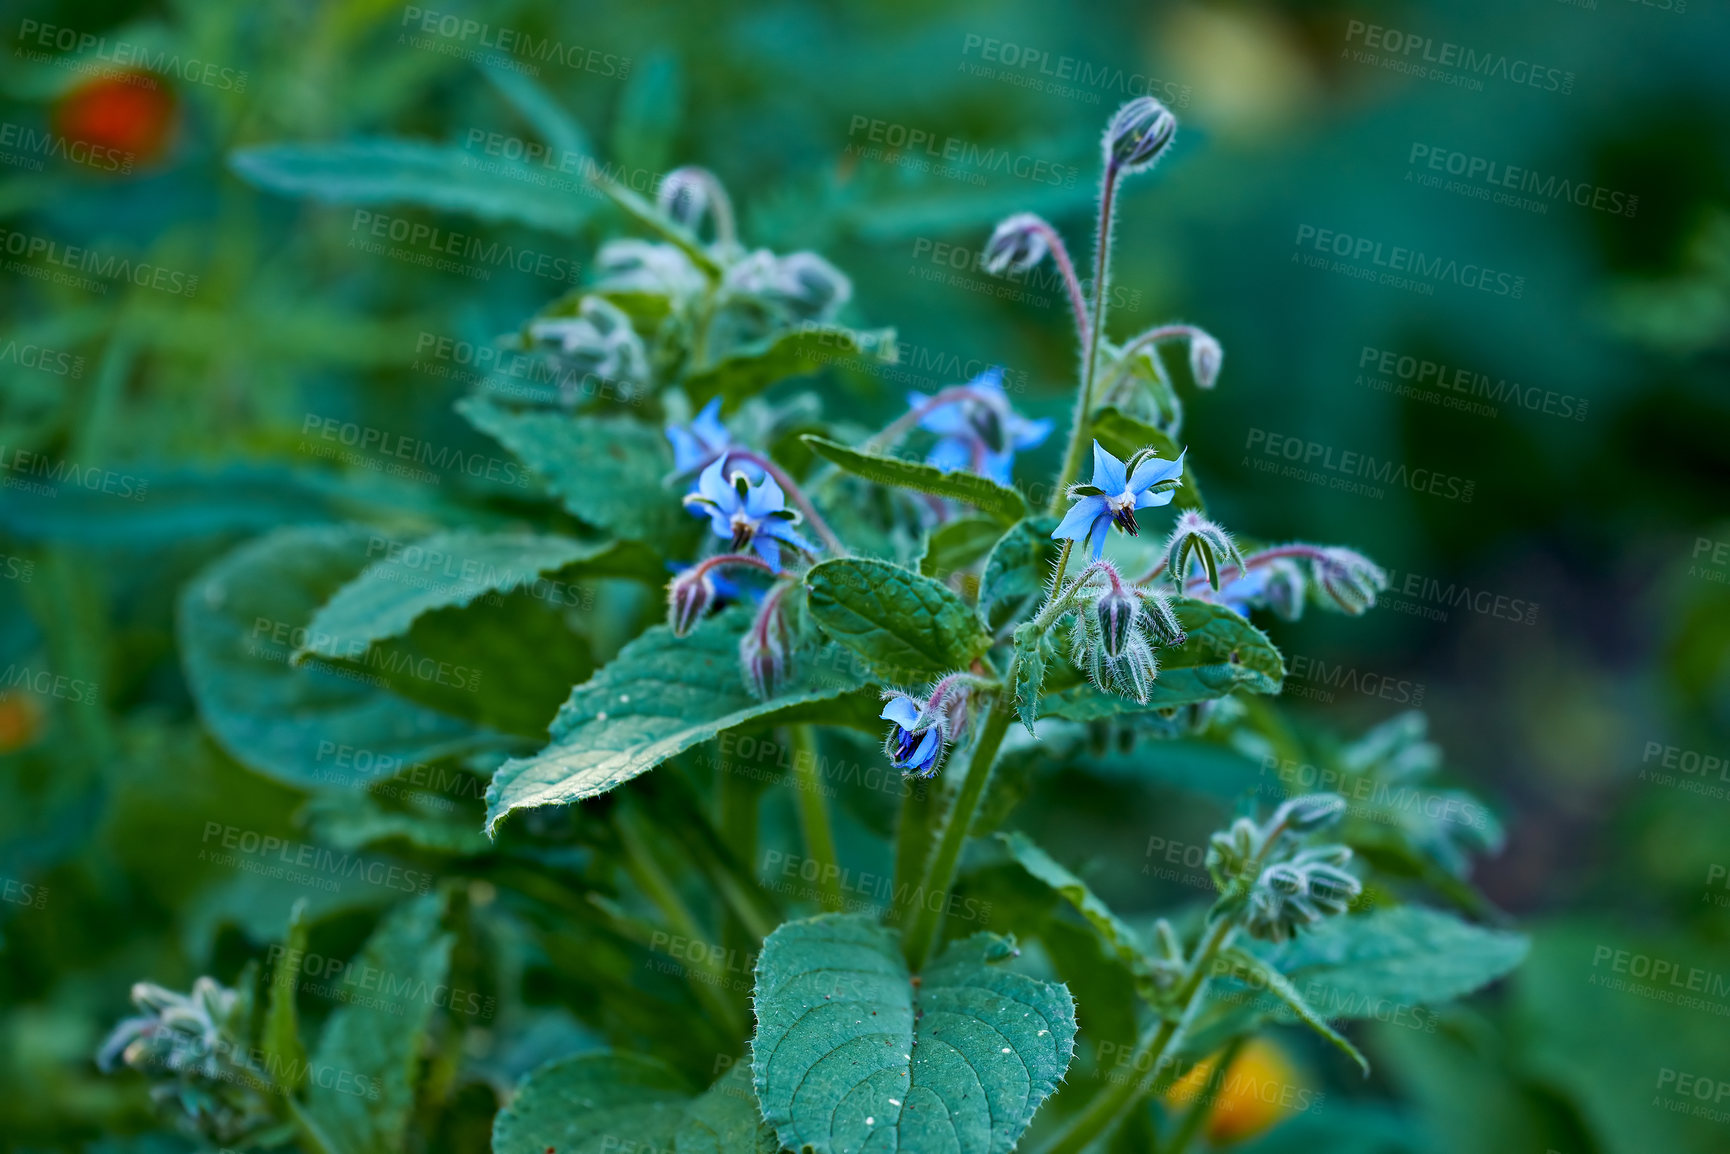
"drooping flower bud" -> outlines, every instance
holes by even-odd
[[[1108,588],[1096,601],[1093,610],[1097,622],[1101,644],[1106,656],[1114,659],[1121,656],[1140,624],[1141,608],[1139,600],[1134,594],[1121,586]]]
[[[1187,636],[1170,599],[1165,592],[1155,589],[1137,589],[1144,618],[1156,644],[1161,645],[1176,645],[1184,643]]]
[[[1049,227],[1037,214],[1019,213],[1006,218],[995,229],[984,250],[983,261],[986,271],[993,275],[1013,274],[1026,271],[1039,264],[1051,250],[1045,233]]]
[[[1289,799],[1277,809],[1269,823],[1269,829],[1282,828],[1290,832],[1301,834],[1325,827],[1339,818],[1346,810],[1346,798],[1334,793],[1314,793]]]
[[[665,174],[658,187],[656,195],[657,207],[668,219],[694,232],[710,206],[710,182],[714,178],[703,170],[692,167],[682,167]]]
[[[792,651],[794,647],[794,629],[787,596],[793,586],[783,584],[766,596],[751,626],[740,639],[739,651],[742,674],[746,685],[757,698],[765,700],[773,696],[785,682],[790,670]]]
[[[1320,587],[1341,610],[1350,615],[1359,615],[1374,606],[1377,594],[1387,587],[1385,571],[1355,551],[1339,547],[1325,549],[1315,561],[1315,576]]]
[[[617,382],[636,383],[647,379],[647,352],[628,315],[603,297],[589,295],[582,298],[576,315],[539,319],[529,325],[531,340],[553,346],[575,372]]]
[[[1191,336],[1189,348],[1189,361],[1192,374],[1197,386],[1204,389],[1211,389],[1216,382],[1223,358],[1223,351],[1218,341],[1210,335],[1200,330],[1194,330]]]
[[[668,625],[676,636],[685,636],[711,607],[716,597],[715,585],[707,572],[695,566],[673,578],[668,587]]]
[[[1140,172],[1150,167],[1169,144],[1175,134],[1176,118],[1161,102],[1150,96],[1140,96],[1126,103],[1114,114],[1104,134],[1104,147],[1107,165],[1123,173]]]
[[[1262,584],[1262,594],[1269,607],[1279,617],[1288,621],[1300,620],[1305,602],[1306,580],[1300,566],[1287,559],[1279,559],[1270,564]]]
[[[799,251],[777,259],[772,284],[767,295],[776,301],[797,320],[824,321],[833,319],[851,298],[852,288],[850,278],[815,252]]]
[[[1217,591],[1220,586],[1220,561],[1224,561],[1241,571],[1245,568],[1242,556],[1229,534],[1224,529],[1201,514],[1191,510],[1181,514],[1166,544],[1166,559],[1167,571],[1180,590],[1187,584],[1192,562],[1200,561],[1210,585]]]

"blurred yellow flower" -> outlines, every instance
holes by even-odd
[[[1214,1146],[1235,1143],[1262,1133],[1288,1114],[1310,1109],[1322,1096],[1307,1085],[1300,1071],[1279,1046],[1264,1038],[1254,1038],[1242,1047],[1222,1077],[1216,1073],[1218,1054],[1199,1063],[1166,1091],[1165,1103],[1174,1110],[1187,1110],[1201,1097],[1210,1111],[1204,1131]]]

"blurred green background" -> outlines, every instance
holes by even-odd
[[[694,3],[672,4],[110,3],[9,4],[0,132],[0,709],[0,1133],[13,1149],[80,1148],[149,1127],[141,1084],[98,1076],[89,1058],[138,976],[178,985],[254,954],[280,933],[287,899],[196,861],[204,820],[286,831],[299,796],[237,768],[201,738],[174,652],[172,601],[189,574],[237,540],[275,524],[352,515],[415,524],[449,501],[497,497],[484,479],[390,477],[376,451],[320,456],[326,420],[472,451],[485,443],[450,411],[471,382],[438,342],[490,342],[565,288],[618,218],[579,191],[568,235],[411,208],[376,210],[426,231],[422,257],[455,234],[507,241],[535,259],[440,269],[366,250],[355,211],[263,193],[227,165],[247,144],[400,135],[450,143],[484,165],[537,138],[468,57],[502,54],[442,15],[518,33],[516,61],[586,125],[594,152],[641,190],[678,163],[710,166],[732,190],[749,243],[820,251],[855,279],[849,322],[898,328],[900,371],[831,380],[830,408],[872,422],[898,412],[907,388],[931,389],[1000,362],[1023,410],[1062,421],[1075,355],[1057,286],[991,280],[971,254],[1007,212],[1043,212],[1087,259],[1100,125],[1121,100],[1151,91],[1181,118],[1174,152],[1121,202],[1113,334],[1181,318],[1214,332],[1227,352],[1218,389],[1190,404],[1186,438],[1219,517],[1239,533],[1350,543],[1391,570],[1394,588],[1368,619],[1275,626],[1303,697],[1292,705],[1351,733],[1421,703],[1453,774],[1493,803],[1510,835],[1475,880],[1536,942],[1518,975],[1431,1034],[1389,1027],[1368,1037],[1378,1078],[1330,1094],[1405,1098],[1438,1151],[1706,1151],[1730,1148],[1730,1113],[1693,1113],[1666,1070],[1730,1085],[1730,534],[1730,13],[1699,0],[1372,4]],[[1123,909],[1152,909],[1176,896],[1141,878],[1149,836],[1204,842],[1210,819],[1176,799],[1127,805],[1100,786],[1065,848],[1096,857],[1095,885]],[[1394,485],[1367,493],[1333,484],[1350,452],[1470,481],[1470,501]],[[1706,974],[1694,990],[1639,980],[1638,957]],[[133,274],[92,273],[68,245],[130,263]],[[1055,469],[1055,444],[1020,462],[1028,480]],[[1295,444],[1312,475],[1279,474]]]

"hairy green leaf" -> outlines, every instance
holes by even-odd
[[[523,72],[509,68],[481,65],[480,70],[485,77],[548,145],[557,150],[560,167],[571,156],[591,157],[593,151],[581,126],[535,79]]]
[[[413,1108],[422,1046],[448,970],[453,937],[439,928],[445,905],[439,893],[429,893],[403,904],[389,914],[345,973],[345,1003],[329,1017],[313,1061],[306,1110],[344,1154],[400,1154]]]
[[[692,529],[693,519],[682,509],[677,495],[663,486],[663,478],[674,468],[671,450],[662,431],[626,416],[575,416],[545,411],[516,412],[480,398],[467,398],[457,404],[458,411],[477,428],[498,440],[544,481],[576,518],[626,539],[660,543]]]
[[[842,696],[864,686],[849,657],[832,647],[797,656],[792,681],[775,697],[765,701],[754,697],[745,686],[739,667],[738,640],[749,619],[741,609],[710,617],[682,639],[665,626],[652,627],[629,644],[591,680],[575,688],[552,726],[552,744],[531,757],[508,760],[497,770],[487,793],[487,830],[492,833],[504,816],[515,809],[572,802],[602,794],[729,728]]]
[[[988,556],[981,580],[978,612],[993,630],[1001,629],[1010,621],[1027,616],[1037,602],[1043,598],[1059,550],[1050,536],[1057,523],[1055,518],[1036,516],[1020,521],[1001,538]]]
[[[1047,662],[1043,634],[1035,628],[1032,622],[1025,622],[1016,628],[1014,636],[1014,691],[1018,716],[1031,736],[1037,736],[1035,725],[1039,712]]]
[[[989,648],[990,640],[972,610],[961,598],[941,583],[885,561],[857,558],[840,558],[820,562],[806,576],[809,612],[828,635],[862,657],[884,680],[905,683],[966,667]]]
[[[996,964],[1014,954],[1013,943],[986,932],[953,944],[914,982],[903,958],[899,935],[862,915],[829,915],[782,925],[767,939],[757,963],[755,1001],[759,1025],[752,1046],[755,1084],[765,1117],[786,1147],[826,1154],[865,1149],[962,1150],[998,1154],[1011,1150],[1069,1066],[1076,1028],[1073,1001],[1066,987],[1022,975]]]
[[[947,521],[928,532],[924,551],[919,560],[919,570],[923,575],[945,580],[952,575],[971,566],[987,554],[1003,534],[1003,526],[992,518],[965,516]]]
[[[288,661],[312,613],[365,564],[371,531],[360,527],[307,526],[283,529],[229,552],[194,578],[181,593],[176,629],[188,684],[207,729],[228,754],[253,770],[297,786],[356,785],[371,776],[387,775],[400,767],[493,744],[497,737],[455,718],[409,702],[379,687],[373,680],[326,669],[292,667]],[[340,764],[327,754],[342,747],[369,755]]]
[[[558,1059],[534,1070],[524,1079],[510,1103],[496,1117],[493,1133],[493,1154],[599,1154],[637,1152],[664,1154],[774,1154],[779,1148],[772,1131],[761,1121],[747,1063],[737,1063],[702,1095],[692,1098],[682,1078],[657,1060],[626,1054],[588,1054]]]
[[[559,233],[574,234],[596,202],[546,185],[543,173],[528,165],[495,158],[481,158],[460,148],[407,139],[373,139],[342,143],[257,145],[231,153],[230,166],[245,180],[282,194],[308,196],[331,203],[375,205],[400,204],[464,213],[489,221],[514,221]]]
[[[1086,883],[1054,859],[1022,832],[997,834],[1017,862],[1031,875],[1051,888],[1072,905],[1093,928],[1108,948],[1138,976],[1147,974],[1147,951],[1138,934],[1093,893]]]
[[[1012,525],[1028,514],[1026,502],[1019,492],[980,475],[959,470],[945,472],[923,462],[903,459],[855,449],[813,434],[807,434],[802,438],[814,451],[848,471],[874,482],[954,499],[975,507],[1006,525]]]
[[[894,329],[862,331],[841,327],[812,324],[789,329],[744,348],[736,349],[717,362],[692,372],[684,384],[694,403],[700,405],[719,395],[727,408],[785,379],[812,374],[839,360],[862,357],[893,363],[895,359]]]
[[[1227,974],[1252,988],[1265,990],[1275,998],[1301,1022],[1308,1026],[1356,1062],[1367,1076],[1370,1071],[1369,1062],[1352,1043],[1329,1025],[1308,1003],[1288,978],[1264,959],[1236,948],[1229,948],[1220,952],[1216,960],[1215,969],[1216,974]]]
[[[308,655],[339,658],[360,656],[375,641],[403,635],[420,616],[436,609],[466,606],[487,594],[506,593],[532,583],[541,575],[609,551],[611,543],[595,545],[564,538],[517,533],[490,533],[462,530],[435,534],[399,549],[382,536],[369,543],[369,554],[377,558],[319,609],[308,626],[306,640],[295,650],[296,661]]]

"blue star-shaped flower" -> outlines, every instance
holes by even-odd
[[[1100,557],[1109,528],[1114,524],[1132,536],[1139,534],[1134,512],[1141,508],[1164,506],[1173,499],[1175,488],[1182,483],[1183,454],[1175,461],[1164,460],[1145,450],[1133,457],[1133,470],[1094,441],[1094,473],[1090,484],[1073,486],[1069,494],[1076,500],[1051,537],[1086,542],[1095,561]]]
[[[801,519],[796,511],[786,508],[784,492],[773,477],[766,476],[754,484],[744,472],[736,470],[729,476],[724,474],[726,459],[718,458],[702,472],[693,491],[683,499],[696,515],[707,515],[716,536],[730,539],[732,552],[738,552],[751,546],[767,564],[779,568],[780,560],[775,541],[785,542],[810,554],[816,549],[791,528]]]
[[[920,418],[919,426],[940,436],[926,462],[946,472],[957,470],[976,472],[1008,485],[1015,451],[1035,447],[1049,435],[1053,424],[1047,420],[1028,420],[1013,411],[1002,385],[1003,368],[993,365],[966,385],[975,395],[939,405]],[[915,391],[908,396],[909,404],[917,408],[932,399]]]
[[[733,442],[728,431],[720,420],[721,398],[716,398],[707,403],[686,427],[669,425],[665,430],[675,455],[675,473],[688,473],[733,446]]]
[[[919,702],[904,694],[894,694],[887,702],[879,717],[893,723],[884,747],[892,765],[910,776],[926,778],[933,774],[942,751],[943,739],[938,726],[933,725],[920,732],[914,731],[922,711]]]

